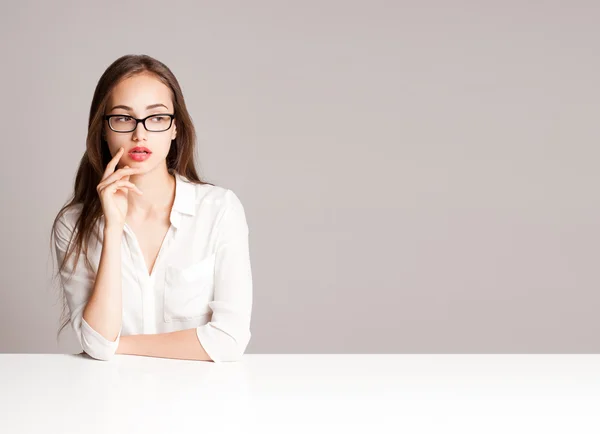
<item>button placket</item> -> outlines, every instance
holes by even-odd
[[[129,239],[127,239],[131,258],[135,271],[136,278],[141,289],[142,315],[142,328],[144,334],[155,333],[155,320],[154,303],[155,303],[151,279],[148,275],[142,252],[136,237],[132,230],[125,224],[125,231]],[[133,248],[130,243],[131,240]]]
[[[156,333],[156,297],[155,290],[156,276],[159,268],[173,241],[177,233],[177,229],[172,222],[164,238],[158,253],[151,273],[148,275],[146,264],[138,241],[132,230],[125,223],[125,228],[129,237],[133,244],[133,249],[130,245],[130,254],[136,270],[136,277],[141,288],[143,328],[145,334],[149,334]]]

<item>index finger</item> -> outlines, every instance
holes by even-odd
[[[123,155],[124,149],[122,146],[117,153],[112,158],[107,165],[104,173],[102,179],[104,179],[114,172],[117,165],[122,155]]]

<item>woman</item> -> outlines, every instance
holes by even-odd
[[[59,263],[58,271],[64,303],[60,332],[70,321],[84,352],[95,359],[108,360],[116,353],[220,362],[240,360],[251,337],[252,279],[248,240],[249,231],[243,206],[234,191],[200,180],[194,165],[195,131],[178,82],[166,65],[146,55],[125,55],[111,64],[100,78],[91,103],[86,147],[76,175],[73,197],[60,211],[54,221],[51,234]]]

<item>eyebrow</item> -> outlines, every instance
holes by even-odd
[[[167,109],[169,108],[163,104],[159,103],[155,104],[153,104],[146,107],[146,110],[148,110],[159,107],[164,107]],[[113,107],[112,106],[111,111],[116,109],[119,108],[131,111],[133,110],[132,108],[125,105],[117,105]]]

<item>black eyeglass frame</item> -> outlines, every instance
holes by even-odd
[[[102,118],[108,121],[109,128],[113,131],[119,133],[127,133],[135,131],[137,128],[138,123],[142,123],[147,132],[163,132],[168,130],[171,128],[175,114],[168,114],[158,113],[156,114],[150,115],[142,119],[139,119],[132,116],[123,114],[118,114],[106,115]],[[146,120],[152,117],[156,117],[157,116],[169,116],[170,120],[170,124],[166,129],[157,131],[149,130],[146,125]],[[132,130],[124,131],[118,131],[113,128],[110,121],[111,117],[127,117],[132,119],[136,121],[136,123]]]

